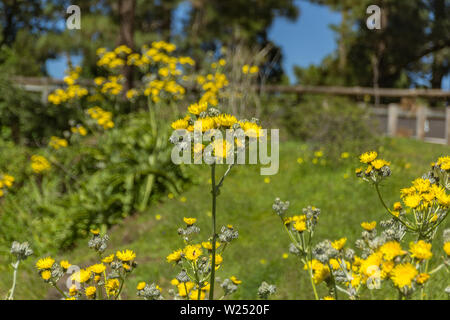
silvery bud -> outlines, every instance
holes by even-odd
[[[190,280],[188,275],[187,274],[185,270],[182,270],[176,277],[176,279],[180,282],[185,283],[183,282],[188,282]]]
[[[30,246],[28,242],[26,242],[20,243],[16,241],[13,241],[11,248],[11,254],[15,255],[18,260],[24,260],[29,256],[33,254],[33,251]]]
[[[274,202],[272,207],[276,214],[282,217],[283,217],[285,213],[289,207],[289,201],[284,202],[279,199],[281,198],[276,198]]]
[[[268,299],[268,297],[276,292],[276,286],[274,285],[270,285],[264,281],[263,281],[259,288],[258,289],[258,296],[262,299]]]

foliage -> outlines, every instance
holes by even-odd
[[[343,150],[354,152],[359,152],[368,145],[372,145],[376,143],[375,134],[375,124],[369,120],[369,115],[367,110],[354,104],[350,101],[344,98],[329,98],[305,96],[299,104],[285,104],[284,124],[289,133],[294,137],[301,140],[310,142],[318,149],[325,149],[328,154],[338,158]]]

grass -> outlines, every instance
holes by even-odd
[[[360,223],[364,221],[383,220],[388,218],[373,189],[369,185],[358,180],[353,173],[358,164],[357,155],[325,165],[313,164],[309,161],[299,164],[296,158],[305,157],[305,151],[301,144],[289,141],[281,143],[279,173],[266,179],[260,175],[258,166],[247,166],[235,167],[225,181],[218,200],[217,214],[218,226],[231,224],[239,230],[240,237],[226,249],[224,256],[224,263],[217,276],[222,278],[234,275],[244,281],[232,298],[238,299],[254,299],[259,285],[263,280],[277,286],[276,299],[312,299],[313,295],[307,275],[297,258],[293,256],[283,259],[282,254],[288,252],[289,241],[279,219],[272,211],[271,207],[275,197],[291,201],[290,214],[300,213],[302,208],[311,205],[321,208],[322,212],[317,231],[316,242],[326,238],[333,240],[344,236],[348,238],[348,245],[352,246],[361,233]],[[143,213],[128,218],[107,232],[112,237],[107,253],[126,248],[133,249],[137,254],[138,267],[128,280],[122,296],[136,299],[135,288],[138,281],[157,282],[163,289],[163,294],[167,297],[167,291],[171,288],[170,281],[179,270],[166,263],[165,258],[170,252],[183,246],[182,240],[177,234],[177,228],[183,225],[182,217],[196,217],[201,231],[198,241],[204,241],[210,236],[210,196],[209,171],[207,167],[192,166],[192,170],[196,170],[197,182],[189,190],[173,199],[168,198]],[[390,204],[398,200],[399,189],[410,184],[411,180],[427,171],[429,164],[439,156],[449,152],[447,147],[404,139],[387,139],[379,151],[382,157],[392,162],[393,175],[385,184],[382,189],[386,202]],[[57,294],[42,283],[32,268],[37,257],[33,257],[21,268],[16,295],[16,299],[57,298]],[[95,261],[95,254],[87,248],[87,239],[81,239],[73,251],[58,254],[59,259],[67,258],[71,263],[85,266]],[[444,298],[447,275],[442,272],[431,278],[426,294],[428,298]],[[440,232],[434,248],[436,255],[442,255],[441,235],[444,228],[450,226],[448,219]],[[0,280],[0,288],[10,288],[11,276],[3,274]],[[386,296],[384,291],[373,292],[376,298],[396,298],[395,290],[389,290],[391,296]],[[319,296],[327,295],[325,284],[320,284]],[[367,291],[362,297],[371,297]]]

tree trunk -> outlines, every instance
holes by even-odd
[[[136,0],[119,0],[118,4],[119,18],[120,29],[119,40],[119,45],[125,45],[130,48],[134,50],[134,24],[135,16]],[[125,65],[123,68],[122,73],[126,80],[124,88],[125,92],[133,88],[133,70],[131,66]]]

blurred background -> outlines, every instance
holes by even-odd
[[[112,232],[112,247],[135,249],[140,261],[151,262],[140,267],[131,281],[135,283],[150,278],[168,288],[173,271],[166,267],[165,256],[180,245],[176,230],[183,216],[199,217],[199,226],[206,231],[208,219],[209,174],[196,166],[174,166],[170,160],[171,146],[168,142],[171,122],[185,115],[188,106],[208,94],[210,104],[242,118],[258,117],[263,128],[280,128],[280,174],[264,179],[254,167],[238,168],[230,175],[222,191],[219,209],[219,223],[237,225],[242,236],[229,252],[230,272],[245,280],[235,298],[252,299],[262,279],[278,284],[278,298],[293,299],[312,297],[297,288],[308,283],[297,279],[298,265],[286,258],[288,244],[280,228],[267,228],[275,219],[270,212],[272,200],[278,196],[291,201],[294,212],[313,203],[325,212],[318,236],[358,238],[362,220],[381,220],[383,212],[369,187],[357,186],[353,174],[358,163],[357,154],[370,149],[383,153],[398,176],[385,186],[387,201],[398,199],[398,190],[425,171],[431,161],[448,152],[450,141],[450,4],[448,0],[94,0],[75,1],[55,0],[0,0],[0,175],[9,174],[15,178],[14,186],[0,190],[0,271],[8,271],[9,251],[12,240],[31,241],[37,255],[56,254],[80,264],[86,264],[94,260],[85,243],[91,227]],[[167,66],[156,63],[145,69],[136,65],[127,48],[140,58],[156,46],[168,60],[176,56],[177,66],[191,57],[196,64],[184,63],[182,75],[163,76]],[[30,262],[22,276],[23,287],[16,292],[19,298],[54,298],[54,293],[42,286]],[[67,7],[77,4],[81,10],[81,29],[66,29]],[[381,28],[372,30],[367,27],[369,5],[380,6]],[[114,54],[122,64],[112,67],[101,63],[106,51]],[[147,93],[155,79],[172,86],[170,90]],[[430,297],[439,297],[442,284],[437,276]],[[36,173],[35,154],[48,160]],[[1,277],[0,294],[10,287],[9,278]],[[220,88],[220,94],[205,89],[204,82]],[[108,125],[99,125],[95,113],[101,113]],[[125,293],[133,297],[135,284]],[[258,268],[239,263],[244,260]],[[155,120],[150,114],[157,109]]]

